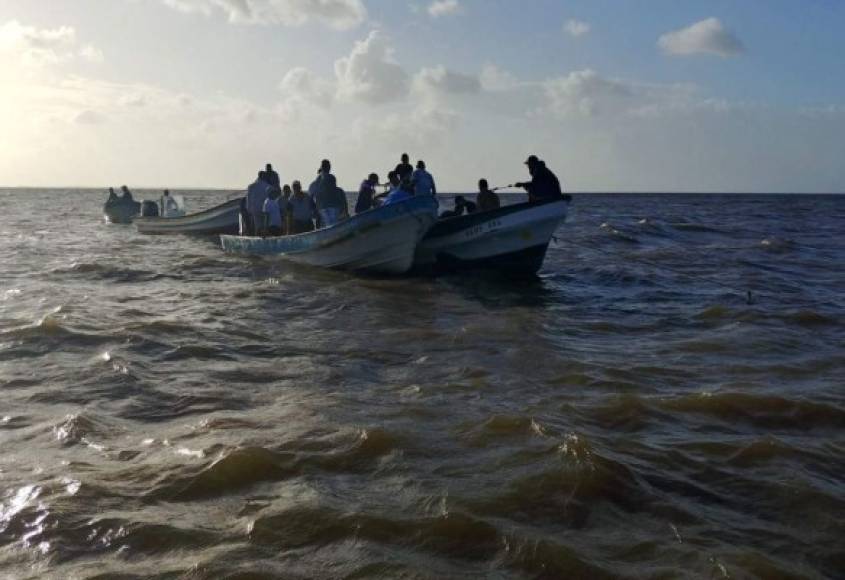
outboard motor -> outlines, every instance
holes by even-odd
[[[143,200],[141,208],[141,217],[157,217],[160,215],[158,205],[155,201]]]

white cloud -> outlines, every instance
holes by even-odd
[[[430,16],[434,18],[456,14],[460,12],[463,9],[458,0],[435,0],[428,6],[427,10]]]
[[[718,19],[712,17],[693,24],[686,28],[666,33],[659,38],[658,45],[667,55],[684,56],[700,54],[711,54],[726,57],[735,56],[744,52],[744,47],[741,41],[732,33],[726,29]]]
[[[471,94],[478,93],[481,89],[481,83],[478,77],[448,70],[443,65],[430,68],[424,68],[413,78],[413,86],[416,91],[424,93],[465,94]]]
[[[550,112],[558,117],[581,116],[593,116],[608,110],[617,110],[620,102],[632,96],[633,92],[630,85],[620,80],[610,79],[601,76],[591,69],[586,69],[579,71],[575,71],[566,76],[547,80],[543,85]]]
[[[93,63],[100,63],[104,62],[104,55],[102,51],[98,48],[90,44],[89,44],[80,49],[78,54],[83,59]]]
[[[590,32],[591,28],[589,24],[585,22],[573,19],[569,19],[564,25],[565,32],[574,38],[578,38],[587,34]]]
[[[80,112],[73,117],[73,122],[78,124],[87,125],[99,125],[106,122],[106,117],[102,114],[90,109],[87,109]]]
[[[50,64],[56,64],[73,58],[73,48],[76,42],[76,33],[74,28],[69,26],[63,26],[53,29],[38,29],[32,26],[24,26],[16,20],[11,20],[0,26],[0,53],[9,55],[19,60],[21,64],[38,66]]]
[[[366,20],[367,12],[362,0],[162,0],[166,6],[185,13],[198,13],[208,16],[219,10],[225,15],[230,22],[238,24],[278,24],[288,26],[299,26],[312,21],[317,21],[334,28],[343,29],[355,27]]]
[[[384,103],[397,100],[406,96],[409,90],[409,82],[408,75],[394,57],[393,50],[379,31],[373,30],[364,41],[357,41],[350,54],[337,60],[334,65],[337,82],[338,97],[343,100],[356,100],[373,104]]]
[[[505,91],[515,88],[519,83],[515,76],[511,73],[498,67],[497,65],[488,63],[483,66],[479,79],[483,90],[488,91]]]

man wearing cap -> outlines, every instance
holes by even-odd
[[[536,202],[564,198],[559,180],[551,170],[546,167],[545,162],[540,160],[536,155],[530,155],[525,163],[532,177],[531,182],[524,182],[515,184],[516,187],[521,187],[527,190],[530,202]]]

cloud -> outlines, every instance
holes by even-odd
[[[443,16],[451,15],[459,13],[463,8],[457,0],[435,0],[428,6],[427,11],[431,17],[436,18]]]
[[[89,109],[85,109],[74,116],[73,121],[74,123],[84,125],[100,125],[106,122],[106,117],[100,113]]]
[[[658,45],[666,54],[677,56],[684,56],[700,54],[711,54],[723,57],[731,57],[743,53],[745,49],[741,41],[732,33],[724,28],[721,22],[716,18],[711,17],[693,24],[686,28],[666,33],[659,38]]]
[[[548,109],[555,117],[583,116],[587,117],[596,115],[606,110],[617,110],[619,102],[629,98],[633,95],[633,90],[629,84],[619,80],[604,78],[590,69],[575,71],[566,76],[547,80],[542,84],[548,101]]]
[[[93,63],[101,63],[105,61],[103,51],[98,48],[90,44],[89,44],[80,49],[78,54],[83,59]]]
[[[481,91],[481,83],[478,77],[448,70],[443,65],[431,68],[424,68],[413,78],[413,86],[416,91],[424,93],[463,94],[473,94]]]
[[[483,66],[479,79],[482,89],[486,91],[504,91],[511,90],[520,84],[517,78],[511,73],[498,67],[497,65],[488,63]]]
[[[334,89],[329,81],[320,78],[309,70],[303,67],[297,67],[288,71],[279,84],[279,89],[286,98],[300,98],[310,103],[322,106],[329,106],[334,97],[333,93]]]
[[[337,60],[334,64],[338,97],[342,100],[360,101],[372,104],[391,102],[405,97],[409,91],[409,76],[394,57],[392,48],[387,43],[384,37],[378,30],[373,30],[364,41],[357,41],[350,54]]]
[[[355,27],[366,20],[367,12],[362,0],[162,0],[166,6],[184,13],[198,13],[208,16],[220,10],[230,22],[237,24],[278,24],[286,26],[300,26],[312,21],[317,21],[334,28],[343,29]]]
[[[572,37],[577,38],[586,35],[590,32],[591,28],[589,24],[585,22],[573,19],[569,19],[564,25],[564,31]]]
[[[62,26],[52,29],[39,29],[32,26],[26,26],[15,20],[11,20],[0,26],[0,53],[6,54],[18,59],[24,64],[38,66],[60,63],[73,58],[73,48],[76,42],[76,33],[74,28],[69,26]]]

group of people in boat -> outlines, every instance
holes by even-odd
[[[168,189],[164,189],[158,206],[154,208],[155,214],[145,215],[145,217],[158,216],[160,210],[160,215],[166,217],[178,214],[180,210],[179,204],[170,193]],[[106,201],[106,205],[125,204],[136,203],[130,189],[125,185],[121,186],[122,195],[118,196],[113,188],[109,186],[109,196]]]
[[[256,180],[247,187],[246,195],[241,202],[241,231],[243,235],[281,236],[310,232],[317,228],[332,226],[351,216],[345,192],[338,186],[329,159],[323,159],[314,180],[305,191],[299,179],[283,185],[279,176],[270,163],[258,175]],[[435,181],[423,160],[418,160],[415,167],[411,165],[408,154],[404,152],[395,168],[387,174],[387,183],[381,184],[377,173],[370,173],[360,185],[354,210],[355,214],[400,202],[415,196],[437,196]],[[530,203],[569,197],[563,194],[558,178],[536,155],[531,155],[526,162],[532,180],[512,185],[526,189]],[[491,189],[486,179],[480,179],[478,185],[479,189],[475,203],[460,195],[455,197],[455,208],[441,213],[440,218],[456,217],[464,214],[498,209],[502,204],[495,189]],[[377,193],[376,187],[386,188],[381,194]]]
[[[120,187],[122,193],[120,197],[117,195],[113,187],[109,187],[109,195],[106,202],[109,205],[121,203],[134,203],[135,201],[133,197],[131,192],[125,184]]]

